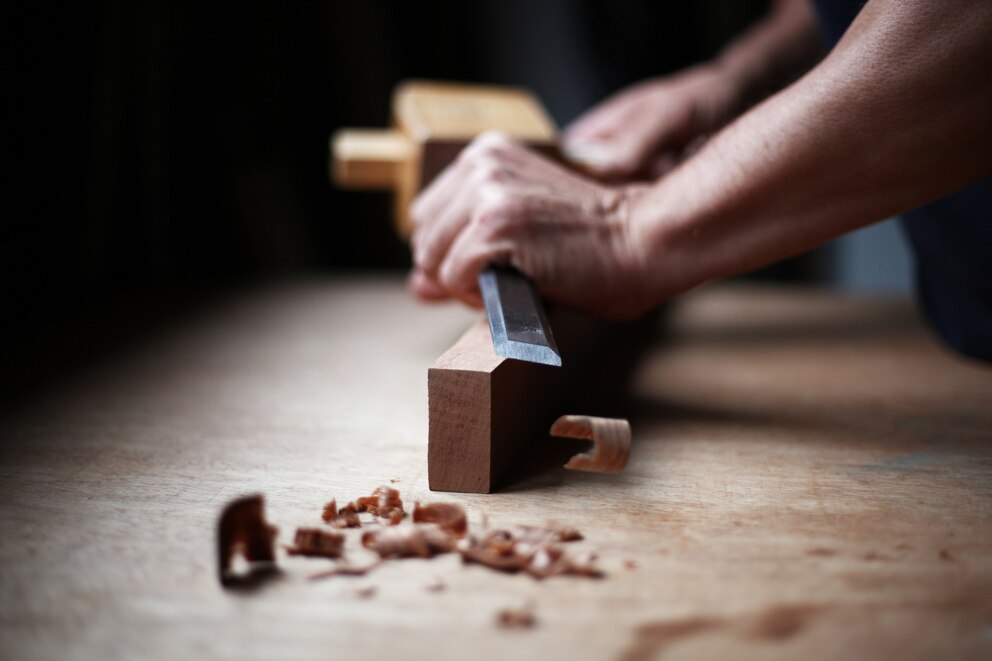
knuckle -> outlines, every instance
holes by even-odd
[[[438,276],[438,280],[442,287],[450,292],[459,292],[462,288],[460,274],[452,262],[448,261],[439,269]]]
[[[492,238],[503,236],[516,226],[519,216],[516,212],[516,207],[510,200],[502,199],[484,205],[477,210],[472,221],[482,236]]]
[[[506,146],[512,144],[512,140],[507,134],[497,130],[487,130],[478,135],[475,141],[485,148],[497,148]]]
[[[489,183],[504,183],[507,179],[508,171],[503,167],[497,159],[491,158],[482,158],[475,163],[472,177],[475,183],[479,185],[483,185]]]
[[[424,204],[419,198],[410,205],[408,213],[410,222],[414,229],[414,233],[413,237],[416,237],[417,231],[423,227],[425,219],[424,208],[423,210]]]
[[[492,180],[478,181],[477,195],[479,202],[479,209],[487,209],[491,207],[498,207],[504,205],[510,194],[508,190],[500,183]]]
[[[473,156],[481,156],[498,157],[507,153],[512,147],[513,143],[511,138],[502,132],[490,130],[479,134],[470,144],[466,151]]]

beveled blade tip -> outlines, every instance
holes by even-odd
[[[560,355],[550,347],[508,340],[494,343],[495,354],[508,358],[552,366],[562,367],[562,360]]]

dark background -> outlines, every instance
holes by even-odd
[[[112,2],[66,10],[30,9],[14,23],[11,103],[19,116],[11,130],[16,175],[7,181],[13,190],[4,261],[6,298],[13,320],[3,330],[7,366],[26,352],[44,353],[57,365],[67,346],[86,352],[95,337],[113,345],[108,327],[121,328],[194,303],[217,289],[289,274],[362,269],[406,269],[408,252],[392,233],[388,195],[334,190],[327,177],[328,137],[340,126],[381,127],[388,123],[390,92],[399,81],[413,77],[520,85],[534,89],[562,125],[593,102],[627,84],[708,58],[767,9],[765,1],[719,0],[703,3],[661,3],[648,0],[556,0],[456,2],[325,1],[321,2]],[[823,258],[805,258],[765,271],[766,276],[793,279],[813,278],[824,269]]]

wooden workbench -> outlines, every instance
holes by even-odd
[[[551,470],[530,474],[494,495],[431,494],[426,487],[426,368],[475,317],[459,307],[424,308],[408,298],[398,277],[286,284],[237,296],[36,394],[0,425],[0,658],[139,658],[544,659],[757,658],[988,658],[992,653],[992,369],[954,357],[936,344],[906,303],[854,299],[807,291],[713,287],[685,297],[637,367],[631,401],[634,451],[626,472],[613,476]],[[268,515],[287,543],[296,525],[318,525],[320,508],[328,498],[351,499],[392,478],[406,500],[452,499],[468,507],[473,525],[485,514],[493,525],[558,520],[579,527],[609,575],[601,581],[560,577],[541,582],[461,564],[455,556],[392,562],[365,577],[307,581],[326,561],[281,557],[282,575],[252,591],[224,591],[216,581],[213,549],[215,519],[226,500],[256,490],[267,495]],[[532,631],[495,628],[494,612],[531,601],[539,622]],[[435,593],[423,589],[433,576],[443,577],[448,589]],[[378,592],[363,599],[354,588],[372,585]]]

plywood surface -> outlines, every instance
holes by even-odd
[[[216,583],[213,550],[214,519],[228,498],[260,490],[285,543],[297,525],[319,525],[320,506],[329,498],[352,499],[393,478],[407,501],[437,499],[426,486],[426,369],[463,331],[474,315],[454,307],[424,308],[408,299],[398,278],[295,283],[248,292],[38,394],[0,424],[0,658],[365,658],[492,659],[813,658],[989,658],[992,647],[992,370],[955,358],[936,345],[905,304],[847,299],[813,292],[712,288],[690,295],[674,311],[670,329],[639,363],[631,404],[634,445],[629,467],[619,475],[578,474],[557,468],[528,477],[495,495],[442,495],[468,507],[472,525],[485,513],[493,524],[565,522],[581,529],[609,575],[602,580],[505,576],[446,557],[390,563],[367,577],[306,581],[323,561],[280,556],[283,576],[250,592],[226,592]],[[493,625],[496,610],[532,602],[539,624],[530,631],[503,631]],[[448,587],[437,594],[424,588],[438,574]],[[376,585],[376,595],[362,599],[354,587]]]

